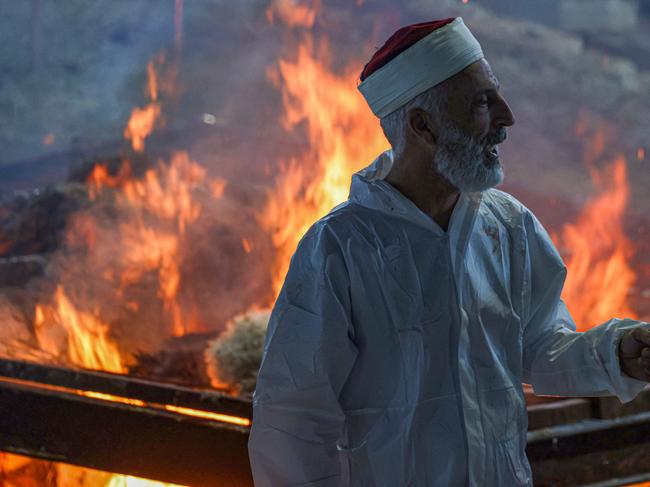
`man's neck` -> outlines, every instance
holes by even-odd
[[[384,180],[393,186],[402,194],[413,202],[420,210],[426,214],[445,231],[447,231],[451,215],[460,195],[460,191],[438,175],[433,169],[432,165],[402,158],[395,161],[391,170]]]

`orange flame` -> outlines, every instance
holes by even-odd
[[[134,108],[128,121],[127,126],[124,131],[124,136],[127,140],[131,140],[133,150],[137,152],[144,152],[144,140],[151,134],[158,119],[161,113],[161,106],[158,101],[158,79],[153,62],[149,62],[147,66],[147,87],[145,94],[151,101],[145,108]]]
[[[142,316],[152,305],[150,295],[139,288],[150,288],[151,277],[157,276],[157,295],[164,311],[160,325],[170,327],[169,335],[180,336],[190,331],[198,331],[197,317],[193,303],[188,303],[189,311],[184,312],[178,299],[182,284],[180,267],[187,226],[196,221],[201,213],[201,206],[195,198],[198,186],[205,185],[209,191],[205,193],[216,199],[222,196],[227,183],[219,178],[206,181],[206,170],[188,158],[187,152],[178,152],[173,155],[168,165],[160,161],[157,166],[147,169],[141,177],[135,177],[130,162],[125,160],[116,173],[110,172],[107,164],[96,164],[87,179],[88,196],[91,201],[110,203],[109,225],[105,224],[102,204],[76,213],[69,219],[65,239],[66,250],[82,260],[77,265],[63,254],[59,256],[60,282],[69,281],[68,292],[78,280],[73,272],[84,275],[92,268],[96,276],[93,289],[78,289],[69,296],[60,284],[54,294],[53,304],[39,303],[35,309],[35,327],[39,345],[45,352],[79,366],[116,372],[125,372],[130,355],[121,356],[109,333],[111,323],[116,320],[99,319],[99,309],[107,309],[106,303],[116,299],[120,308]],[[160,91],[172,92],[174,78],[158,80],[153,60],[147,67],[148,78],[145,93],[150,100],[157,101]],[[127,127],[127,132],[137,151],[139,136],[144,142],[145,133],[136,134]],[[161,64],[165,61],[161,54],[154,62]],[[161,329],[163,340],[168,333]],[[133,293],[128,289],[136,284]]]
[[[242,242],[242,246],[244,250],[246,253],[250,253],[252,251],[253,247],[253,246],[249,240],[245,238],[243,238],[241,242]]]
[[[55,303],[53,307],[48,307],[41,305],[36,305],[34,322],[36,335],[41,347],[56,356],[64,354],[71,363],[82,367],[120,373],[126,372],[118,347],[109,335],[109,326],[91,313],[75,309],[66,295],[62,286],[58,286],[55,292],[54,299]]]
[[[49,462],[15,454],[0,452],[0,477],[3,481],[2,485],[8,487],[52,485],[60,487],[183,487],[179,485],[149,480],[131,476],[110,473],[67,464],[53,464]]]
[[[634,287],[637,277],[629,262],[634,250],[631,240],[626,236],[623,221],[629,196],[629,190],[625,157],[620,156],[602,169],[596,168],[596,163],[603,159],[607,143],[606,127],[601,123],[587,140],[582,161],[589,170],[598,194],[586,203],[575,223],[565,225],[558,243],[561,250],[567,254],[566,262],[568,271],[563,297],[571,311],[579,331],[584,331],[615,316],[633,318],[638,317],[628,303],[630,290]],[[575,134],[580,137],[586,137],[593,124],[587,113],[582,113],[575,127]]]
[[[82,367],[126,374],[131,355],[121,351],[115,340],[121,336],[111,328],[114,321],[103,316],[99,310],[107,299],[118,298],[121,307],[134,312],[150,309],[150,302],[138,301],[138,293],[126,296],[128,286],[139,283],[141,287],[150,287],[151,277],[157,276],[158,297],[171,324],[171,335],[178,336],[198,329],[193,302],[186,313],[177,300],[182,284],[180,267],[187,228],[199,218],[201,207],[196,198],[198,193],[217,200],[225,193],[226,181],[218,178],[206,181],[206,171],[182,152],[173,155],[169,164],[159,163],[145,172],[141,177],[136,177],[129,162],[125,160],[116,174],[110,172],[107,164],[96,164],[87,179],[88,199],[99,204],[72,215],[66,228],[65,248],[73,258],[61,257],[59,281],[67,286],[57,285],[51,303],[38,303],[34,309],[34,335],[42,351],[60,360]],[[136,152],[143,152],[145,140],[152,132],[162,112],[159,94],[173,92],[177,73],[173,66],[167,77],[158,78],[153,61],[147,65],[147,84],[145,93],[150,102],[146,107],[134,109],[123,133]],[[173,485],[61,464],[49,464],[51,480],[58,486],[159,487]],[[162,404],[149,406],[180,414],[245,426],[250,425],[249,419]],[[0,478],[35,461],[0,454]],[[72,391],[97,400],[111,401],[136,406],[144,406],[143,401],[89,391]],[[81,292],[75,292],[75,272],[86,275],[93,271],[92,282],[103,288],[98,297],[85,285]],[[107,201],[112,216],[110,228],[105,227],[101,205]],[[177,13],[182,7],[182,0],[176,0]],[[77,265],[67,265],[78,258],[83,260]],[[162,63],[164,59],[161,55],[155,62]]]
[[[213,198],[217,199],[221,198],[223,195],[227,185],[227,181],[220,178],[216,178],[211,181],[210,186],[212,192]]]
[[[113,475],[108,483],[105,487],[184,487],[177,484],[170,484],[131,476],[121,475]]]
[[[267,20],[272,24],[276,17],[290,27],[302,27],[311,28],[314,24],[317,15],[320,8],[320,0],[314,0],[311,7],[307,5],[297,3],[296,0],[274,0],[266,11]]]
[[[120,271],[121,290],[141,280],[145,274],[156,270],[158,274],[159,294],[172,318],[173,336],[181,336],[194,327],[184,319],[176,299],[181,283],[179,266],[180,260],[180,246],[185,235],[187,225],[197,220],[202,208],[192,197],[192,190],[205,179],[205,169],[189,159],[186,152],[175,153],[169,165],[161,163],[155,168],[148,169],[141,179],[131,178],[129,167],[124,165],[116,177],[108,175],[105,167],[97,165],[89,178],[90,193],[95,197],[106,187],[120,189],[115,195],[117,205],[129,219],[120,223],[117,241],[121,250],[118,257],[119,261],[112,267]],[[226,182],[214,180],[211,186],[221,185],[221,194]]]
[[[388,146],[377,121],[356,89],[359,61],[352,62],[339,76],[330,70],[330,53],[326,43],[315,49],[309,36],[298,48],[296,62],[280,58],[277,68],[269,70],[269,78],[281,87],[284,109],[283,126],[289,131],[302,122],[306,122],[310,148],[306,153],[285,162],[282,172],[276,181],[276,187],[269,195],[266,206],[258,217],[263,228],[270,233],[277,252],[275,266],[272,271],[274,297],[279,292],[292,255],[299,240],[313,222],[347,198],[351,174],[366,165]]]
[[[144,141],[152,132],[156,121],[160,115],[161,111],[160,105],[155,101],[143,108],[134,108],[124,133],[125,138],[132,141],[132,147],[135,152],[144,152]]]
[[[601,194],[587,203],[575,224],[569,224],[564,227],[561,239],[562,246],[571,250],[567,263],[568,273],[564,290],[564,297],[581,332],[608,319],[614,314],[624,317],[635,318],[635,313],[627,304],[629,290],[634,286],[637,277],[628,262],[633,250],[632,242],[624,235],[623,218],[629,194],[626,172],[625,158],[619,157],[611,166],[600,172],[594,170],[593,174],[594,180],[601,189]]]
[[[120,167],[118,174],[114,176],[110,175],[107,166],[101,163],[96,163],[86,181],[90,200],[92,201],[96,199],[98,194],[104,187],[113,188],[117,188],[125,186],[132,178],[132,173],[131,166],[128,160],[125,160]]]

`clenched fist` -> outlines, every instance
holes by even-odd
[[[619,359],[621,367],[624,373],[633,378],[647,382],[650,382],[650,330],[639,327],[631,330],[625,333],[619,345]]]

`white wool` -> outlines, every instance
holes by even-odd
[[[238,316],[231,320],[224,332],[208,344],[205,354],[208,375],[215,386],[224,384],[228,384],[235,393],[246,396],[251,395],[255,388],[256,380],[262,357],[265,336],[270,315],[269,311],[254,311]]]

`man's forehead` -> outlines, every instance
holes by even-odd
[[[456,86],[463,91],[467,90],[478,91],[498,91],[500,87],[499,81],[494,74],[489,64],[484,58],[473,63],[450,79],[452,86]]]

